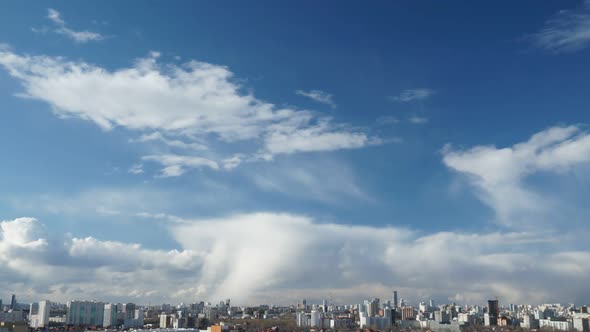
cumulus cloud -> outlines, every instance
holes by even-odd
[[[566,52],[579,50],[587,47],[590,42],[590,0],[586,0],[577,8],[565,10],[561,10],[546,22],[544,28],[531,36],[532,42],[538,47],[557,52]]]
[[[317,298],[328,289],[339,302],[353,302],[372,296],[389,297],[392,288],[403,289],[409,300],[421,300],[425,298],[445,299],[450,295],[466,301],[480,302],[494,295],[507,302],[582,301],[590,296],[584,287],[589,270],[585,262],[590,254],[584,250],[559,250],[560,244],[552,234],[519,232],[477,234],[445,232],[423,235],[411,230],[393,227],[352,226],[318,222],[306,216],[263,212],[192,221],[176,220],[166,228],[181,247],[175,250],[157,250],[145,248],[139,244],[100,240],[92,237],[51,239],[39,222],[29,217],[1,222],[0,248],[0,274],[13,278],[2,278],[0,284],[3,288],[62,301],[74,298],[89,298],[124,301],[139,296],[139,301],[179,301],[212,300],[230,298],[241,304],[251,304],[266,299],[274,299],[276,303],[286,303],[302,298]],[[576,237],[565,234],[561,238],[576,242]],[[45,292],[34,294],[32,287]],[[14,232],[21,235],[9,239]],[[544,287],[557,284],[561,287]]]
[[[111,70],[83,62],[74,62],[58,57],[20,55],[5,49],[0,49],[0,63],[12,77],[20,81],[24,89],[20,96],[47,102],[58,116],[79,118],[93,122],[106,131],[116,127],[122,127],[141,134],[132,142],[143,142],[156,141],[176,149],[205,150],[213,142],[223,143],[231,148],[233,142],[240,147],[239,153],[247,153],[242,149],[249,144],[253,150],[248,153],[254,160],[272,159],[272,155],[300,152],[325,151],[359,148],[380,142],[363,130],[334,122],[331,118],[318,115],[308,111],[286,108],[279,108],[242,91],[241,87],[232,81],[233,73],[226,67],[192,60],[181,65],[171,64],[158,64],[156,56],[139,59],[129,68]],[[176,174],[182,173],[185,168],[168,164],[163,173]],[[232,157],[227,156],[214,161],[219,162]]]
[[[85,43],[91,41],[98,41],[104,39],[104,38],[100,33],[88,31],[76,31],[67,27],[66,23],[61,16],[60,12],[54,9],[49,8],[47,18],[53,22],[56,27],[55,32],[66,36],[76,42],[81,43]],[[37,29],[33,29],[33,31],[44,31]]]
[[[413,89],[407,89],[403,91],[398,95],[389,97],[390,100],[400,102],[410,102],[414,101],[423,100],[431,97],[435,92],[434,90],[427,88],[417,88]]]
[[[482,201],[494,209],[497,214],[499,223],[512,226],[546,222],[550,219],[561,220],[558,216],[566,211],[557,207],[563,202],[560,198],[561,192],[555,192],[555,187],[548,190],[534,187],[526,180],[535,175],[552,175],[561,176],[578,167],[586,165],[590,160],[590,134],[576,126],[553,127],[535,134],[527,141],[509,147],[499,148],[492,146],[478,146],[465,150],[459,150],[447,145],[443,150],[443,161],[447,167],[467,176],[469,182],[473,185]]]
[[[333,100],[333,98],[332,94],[319,90],[312,90],[308,91],[298,90],[297,89],[296,94],[310,99],[323,104],[328,105],[333,108],[336,108],[336,104]]]

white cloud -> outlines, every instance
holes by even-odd
[[[133,139],[128,140],[133,143],[138,142],[142,142],[159,141],[163,143],[168,146],[176,148],[192,150],[207,150],[207,146],[205,144],[198,142],[192,142],[188,143],[181,140],[175,139],[171,139],[167,138],[159,132],[153,132],[153,133],[141,135],[139,138]]]
[[[129,173],[137,175],[139,174],[143,174],[144,173],[143,166],[140,164],[135,164],[131,166],[128,171]]]
[[[303,129],[283,128],[275,127],[273,132],[267,136],[265,146],[266,150],[272,154],[288,154],[300,152],[329,151],[343,149],[347,149],[358,148],[373,144],[381,144],[379,139],[368,137],[365,133],[352,130],[344,127],[334,128],[328,120],[324,119],[316,124]]]
[[[534,44],[539,47],[549,50],[558,52],[563,51],[575,51],[585,48],[590,42],[590,0],[585,0],[578,8],[558,11],[559,12],[546,22],[544,28],[531,36]]]
[[[487,204],[495,210],[501,223],[512,226],[546,222],[549,215],[553,217],[557,214],[564,213],[564,209],[558,209],[556,205],[560,204],[559,193],[549,190],[533,189],[526,179],[540,173],[561,175],[576,167],[586,165],[590,160],[590,135],[575,126],[549,128],[532,136],[528,141],[516,144],[510,147],[500,148],[493,146],[477,146],[467,150],[457,150],[447,145],[443,151],[445,165],[454,170],[468,176],[469,182],[476,188],[478,196]]]
[[[387,125],[396,124],[400,122],[400,121],[397,117],[393,116],[382,116],[376,119],[377,124],[383,126]]]
[[[397,96],[390,96],[389,98],[394,101],[403,102],[409,102],[419,100],[423,100],[428,98],[432,96],[435,92],[434,90],[426,88],[417,88],[413,89],[407,89],[403,91]]]
[[[322,104],[328,105],[333,108],[337,106],[333,100],[333,98],[332,94],[319,90],[312,90],[308,91],[298,90],[296,92],[297,95],[303,96]]]
[[[494,295],[506,302],[585,301],[590,295],[584,286],[590,270],[585,262],[590,254],[583,250],[560,251],[561,243],[553,234],[519,232],[475,234],[446,232],[424,235],[405,229],[392,227],[350,226],[317,222],[308,217],[273,213],[254,213],[194,221],[174,220],[167,228],[181,247],[175,250],[154,250],[132,243],[105,241],[90,237],[80,238],[52,238],[38,221],[29,217],[0,223],[0,286],[4,289],[11,289],[32,299],[49,298],[59,301],[80,298],[114,301],[127,301],[139,296],[138,302],[211,300],[230,298],[240,304],[257,303],[263,299],[274,299],[276,303],[288,303],[302,298],[317,298],[329,290],[337,301],[351,303],[367,297],[389,297],[392,288],[403,290],[404,297],[412,301],[430,298],[445,299],[450,296],[467,301],[481,302]],[[562,235],[560,239],[583,245],[583,237]],[[400,257],[412,257],[401,264]],[[560,287],[541,287],[549,283]],[[469,255],[457,253],[457,248]]]
[[[214,170],[218,170],[219,166],[217,162],[201,157],[176,155],[169,154],[167,155],[150,155],[142,157],[142,160],[147,161],[151,161],[159,163],[165,167],[161,171],[161,177],[175,177],[184,174],[187,170],[192,169],[206,167],[210,168]]]
[[[96,32],[86,31],[76,31],[67,27],[65,22],[62,18],[60,13],[57,10],[49,8],[47,17],[58,27],[54,31],[59,34],[65,35],[76,42],[85,43],[91,41],[98,41],[104,39],[102,35]],[[36,33],[36,28],[32,30]]]
[[[71,62],[59,57],[37,56],[22,56],[7,50],[0,50],[0,64],[15,78],[21,82],[24,89],[23,97],[44,101],[50,105],[55,113],[62,117],[74,117],[92,121],[106,131],[118,126],[140,133],[140,137],[131,141],[138,142],[158,141],[172,148],[199,150],[204,149],[212,142],[224,143],[231,150],[233,143],[241,150],[231,152],[232,156],[238,153],[250,155],[252,159],[262,159],[255,156],[263,156],[269,160],[274,154],[360,148],[382,142],[375,138],[370,138],[364,130],[336,123],[331,118],[320,116],[308,111],[276,107],[272,104],[257,99],[252,95],[241,92],[242,88],[232,81],[233,73],[225,67],[197,61],[190,61],[179,66],[174,64],[160,65],[154,56],[137,60],[132,67],[115,70],[111,70],[83,62]],[[172,165],[165,173],[178,174],[184,172],[179,165]],[[254,150],[247,152],[238,141],[247,141]],[[221,157],[217,163],[232,157]]]
[[[422,117],[414,115],[415,116],[411,116],[408,120],[410,123],[417,124],[424,124],[428,122],[429,120],[428,118],[424,117]]]

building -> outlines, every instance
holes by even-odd
[[[23,311],[19,310],[10,310],[6,312],[4,312],[0,311],[0,322],[10,322],[12,323],[23,322],[25,321],[25,317]]]
[[[129,305],[126,309],[127,311],[125,314],[126,318],[127,317],[131,316],[132,318],[127,318],[124,320],[124,324],[125,328],[140,328],[144,326],[144,315],[143,310],[139,309],[135,309],[132,316],[129,313],[131,312],[131,308]],[[182,318],[186,322],[186,317],[182,317]],[[185,322],[182,327],[186,327],[186,323]]]
[[[322,328],[322,323],[323,313],[316,310],[312,310],[310,316],[310,327],[318,327]]]
[[[123,319],[123,320],[134,319],[135,315],[136,305],[133,303],[127,303],[122,305]]]
[[[368,316],[368,317],[372,317],[377,316],[378,311],[379,307],[379,299],[375,298],[374,299],[365,301],[366,312]]]
[[[298,312],[296,318],[298,327],[309,327],[311,322],[310,315],[305,313],[306,312]]]
[[[448,323],[450,320],[450,316],[447,311],[441,310],[437,310],[439,311],[435,311],[434,316],[435,317],[434,321],[438,323]]]
[[[573,329],[573,322],[571,321],[555,321],[547,319],[542,319],[540,320],[539,321],[539,328],[548,328],[556,330],[569,331]]]
[[[50,302],[45,300],[46,301],[41,301],[37,303],[33,303],[30,305],[29,316],[29,323],[30,327],[35,328],[40,328],[47,327],[49,323]]]
[[[467,326],[471,326],[475,324],[475,315],[468,313],[459,313],[457,319],[458,322],[462,323]]]
[[[573,328],[581,332],[588,332],[590,331],[590,327],[588,318],[576,317],[574,317],[573,320]]]
[[[499,307],[498,300],[488,300],[488,313],[487,311],[488,317],[488,324],[485,325],[487,326],[495,326],[497,325],[497,321],[499,314]]]
[[[360,319],[359,324],[361,328],[366,327],[376,328],[380,329],[384,329],[388,328],[392,326],[392,322],[391,318],[387,317],[378,317],[380,316],[372,317],[367,315],[369,314],[365,313],[361,313],[359,316]]]
[[[17,303],[15,294],[12,294],[11,299],[10,308],[8,309],[15,310],[17,309]]]
[[[402,313],[402,320],[414,320],[415,318],[415,312],[413,307],[411,306],[406,306],[408,307],[404,307],[401,309]]]
[[[393,308],[396,309],[394,308],[398,307],[398,295],[396,290],[394,290],[393,293]]]
[[[524,314],[522,318],[520,326],[524,328],[531,329],[538,329],[539,327],[539,322],[537,318],[536,320],[534,314]]]
[[[160,328],[164,329],[169,328],[172,326],[171,320],[171,316],[164,313],[163,313],[159,316],[160,318],[160,325],[159,323]]]
[[[94,326],[102,326],[103,322],[104,314],[104,303],[100,302],[92,301],[68,301],[67,306],[66,324],[69,325]]]
[[[104,305],[103,327],[107,327],[116,326],[118,322],[117,313],[117,305],[115,304],[110,303]]]

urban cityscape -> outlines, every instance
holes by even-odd
[[[123,0],[0,0],[0,332],[590,332],[590,0]]]
[[[184,331],[188,332],[287,331],[418,331],[449,332],[496,330],[500,331],[527,330],[590,332],[588,306],[571,304],[514,304],[500,305],[498,299],[488,300],[486,304],[479,305],[437,304],[432,301],[413,304],[398,296],[398,291],[393,291],[390,299],[375,298],[354,304],[335,304],[326,299],[319,303],[309,303],[304,299],[298,303],[287,306],[280,306],[263,304],[252,307],[234,306],[228,298],[216,304],[201,301],[189,304],[142,305],[133,303],[110,303],[75,300],[64,304],[44,300],[28,304],[19,303],[15,294],[11,296],[9,304],[0,304],[0,332],[103,330],[112,331],[145,329],[156,332]]]

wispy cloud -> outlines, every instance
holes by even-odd
[[[382,116],[376,119],[376,123],[381,126],[396,124],[398,124],[400,121],[397,117],[393,116]]]
[[[134,174],[137,175],[142,174],[144,173],[143,166],[140,164],[134,164],[128,169],[128,173]]]
[[[562,10],[546,21],[544,28],[531,36],[533,44],[538,47],[557,52],[570,52],[582,49],[586,47],[590,44],[590,0],[585,0],[580,6],[574,9]]]
[[[409,122],[415,124],[424,124],[428,122],[429,120],[428,118],[424,117],[422,117],[414,115],[409,118],[408,119]]]
[[[56,28],[54,31],[59,34],[65,35],[76,42],[85,43],[91,41],[98,41],[104,39],[104,38],[100,33],[88,31],[78,31],[68,28],[60,13],[56,9],[49,8],[47,18],[55,24]],[[44,32],[46,29],[33,29],[34,32]]]
[[[426,99],[432,96],[435,92],[434,90],[427,88],[417,88],[413,89],[407,89],[403,91],[398,95],[394,96],[389,96],[389,100],[400,102],[408,102]]]
[[[323,91],[319,90],[311,90],[309,91],[297,90],[295,94],[306,97],[320,103],[328,105],[333,108],[337,106],[333,100],[333,95]]]
[[[217,162],[202,157],[167,154],[165,155],[151,155],[142,157],[142,160],[157,162],[165,167],[161,170],[161,177],[175,177],[184,174],[187,170],[206,167],[210,168],[214,170],[218,170],[219,166]]]

